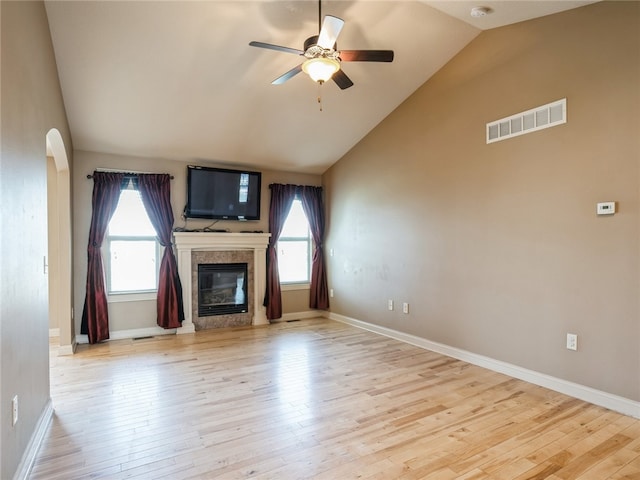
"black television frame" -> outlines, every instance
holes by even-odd
[[[255,221],[260,220],[261,206],[261,194],[262,174],[258,171],[212,167],[189,165],[187,167],[187,200],[184,212],[186,218],[221,220],[244,221]],[[232,176],[244,174],[249,174],[249,188],[248,193],[252,199],[255,194],[255,201],[256,211],[248,215],[229,215],[216,210],[205,214],[193,212],[193,195],[194,191],[192,185],[193,181],[192,177],[195,171],[208,172],[213,175],[217,174],[221,176],[227,175]],[[253,190],[250,185],[257,185]],[[253,178],[255,183],[251,183]]]

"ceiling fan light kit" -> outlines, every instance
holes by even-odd
[[[332,78],[333,74],[337,72],[340,68],[340,63],[334,59],[326,57],[317,57],[306,60],[302,65],[302,70],[312,78],[315,82],[322,83]]]

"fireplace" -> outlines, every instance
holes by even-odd
[[[248,276],[247,263],[216,263],[212,264],[198,264],[198,317],[243,313],[248,311],[248,296],[247,292]]]
[[[266,310],[262,304],[266,283],[266,255],[270,234],[266,233],[197,232],[174,232],[175,243],[178,254],[178,269],[182,286],[182,296],[184,303],[184,321],[176,333],[189,333],[210,328],[236,327],[252,325],[268,325]],[[248,306],[246,313],[236,313],[229,315],[214,315],[203,317],[198,316],[198,266],[202,263],[246,263],[248,272],[247,280]]]
[[[177,251],[178,269],[182,285],[185,319],[176,333],[181,334],[212,328],[237,327],[253,325],[267,325],[266,310],[262,303],[265,293],[266,281],[266,249],[268,245],[270,234],[266,233],[195,232],[174,232],[175,244]],[[220,263],[247,263],[247,278],[246,282],[248,307],[247,311],[239,313],[214,315],[201,317],[198,312],[198,264],[218,264]]]

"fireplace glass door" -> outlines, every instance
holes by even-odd
[[[198,264],[198,316],[207,316],[243,313],[248,311],[247,279],[247,263],[229,263],[225,264]]]

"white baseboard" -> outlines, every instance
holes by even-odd
[[[75,337],[70,345],[60,345],[58,348],[58,356],[67,356],[72,355],[74,354],[77,347],[77,342]]]
[[[308,319],[315,318],[326,317],[328,312],[317,310],[308,311],[289,313],[283,314],[281,318],[272,320],[270,320],[270,323],[286,322],[290,321]]]
[[[196,332],[194,323],[185,324],[183,321],[183,326],[177,328],[175,333],[178,335],[187,334]]]
[[[334,313],[328,313],[327,318],[354,326],[457,359],[523,380],[579,399],[636,418],[640,418],[640,402],[635,401],[592,388],[494,359],[481,355],[415,336]]]
[[[157,327],[150,327],[134,329],[111,331],[109,332],[110,340],[117,340],[164,335],[171,335],[176,333],[176,329],[165,329],[155,326]],[[76,340],[78,344],[88,344],[88,335],[82,334],[76,335]]]
[[[14,475],[12,480],[26,480],[28,479],[39,449],[44,438],[53,415],[53,408],[51,399],[49,399],[46,404],[41,415],[37,422],[36,427],[31,437],[20,462]]]
[[[151,336],[168,335],[179,333],[193,333],[191,332],[185,332],[180,329],[165,329],[156,326],[156,327],[112,331],[108,332],[110,336],[109,340],[117,340]],[[275,320],[276,322],[323,317],[327,317],[327,312],[316,310],[308,311],[294,313],[284,314],[282,318]],[[59,355],[71,355],[75,350],[76,344],[88,344],[88,335],[82,334],[76,334],[75,341],[71,352],[67,353],[67,350],[72,346],[66,346],[65,353],[61,353],[63,347],[60,347]]]
[[[58,328],[50,328],[49,331],[49,337],[59,337],[60,335],[60,329]]]

